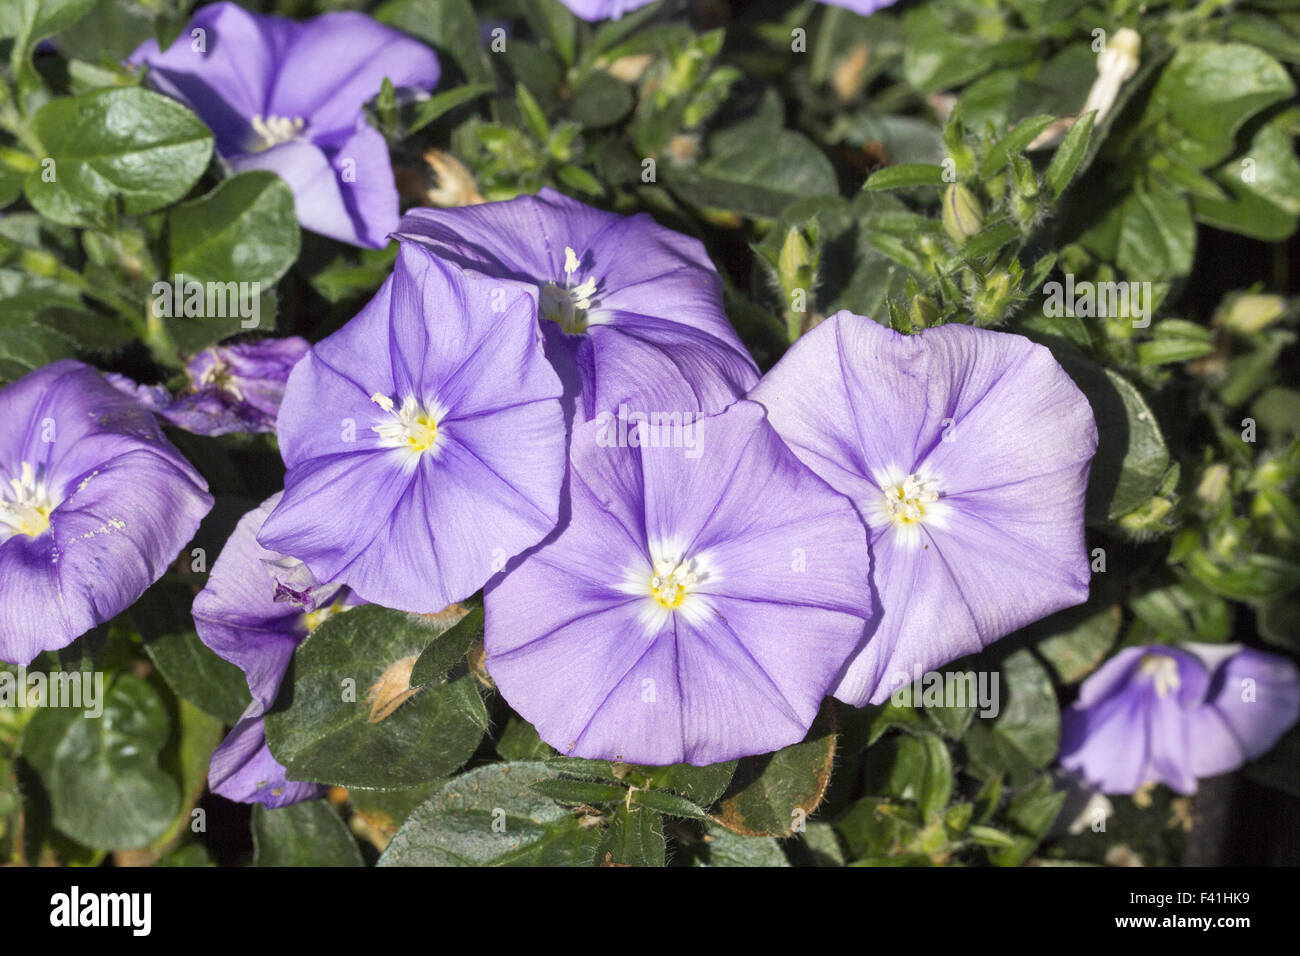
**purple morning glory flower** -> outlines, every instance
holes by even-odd
[[[771,751],[803,739],[829,688],[865,633],[874,612],[868,584],[870,570],[865,531],[849,502],[799,462],[779,438],[755,403],[740,401],[724,412],[695,421],[690,445],[670,426],[639,424],[625,442],[600,420],[575,429],[571,455],[571,521],[485,590],[487,668],[509,704],[536,727],[542,738],[565,754],[656,765],[684,762],[700,765]]]
[[[617,19],[626,13],[648,4],[653,0],[561,0],[577,16],[588,21],[597,21],[607,19]],[[862,15],[868,15],[896,2],[898,0],[823,0],[823,2],[846,8]]]
[[[523,284],[466,273],[435,258],[426,248],[410,243],[401,246],[394,272],[362,311],[340,330],[316,345],[292,371],[279,417],[278,437],[287,469],[284,497],[258,536],[265,547],[300,558],[319,580],[343,582],[369,602],[430,614],[472,594],[511,557],[539,542],[557,524],[566,448],[561,383],[544,356],[532,289]]]
[[[210,760],[209,784],[213,792],[238,802],[260,802],[274,808],[321,795],[325,790],[317,784],[287,781],[285,770],[270,753],[265,738],[263,714],[273,705],[295,648],[323,619],[355,603],[345,587],[318,583],[302,563],[261,547],[255,538],[280,498],[278,493],[242,517],[213,566],[205,589],[194,599],[193,616],[200,639],[219,656],[243,669],[253,701]]]
[[[606,19],[617,19],[626,13],[648,4],[654,0],[562,0],[569,10],[582,19],[593,22]]]
[[[289,337],[210,347],[192,358],[185,368],[190,381],[189,389],[159,410],[167,422],[197,434],[214,436],[235,432],[274,432],[277,415],[289,374],[296,363],[311,347],[303,338]]]
[[[893,5],[898,0],[821,0],[821,2],[847,9],[863,16],[868,16],[886,7]]]
[[[1292,662],[1280,656],[1236,645],[1187,644],[1128,648],[1117,653],[1082,684],[1078,700],[1062,714],[1061,765],[1076,771],[1106,794],[1130,794],[1149,783],[1160,782],[1183,794],[1194,793],[1197,779],[1228,772],[1267,752],[1300,718],[1300,673]]]
[[[214,502],[202,477],[164,437],[150,410],[106,381],[94,368],[66,359],[43,367],[0,390],[0,660],[25,665],[41,652],[63,648],[86,631],[111,619],[141,596],[191,538]]]
[[[767,407],[772,424],[805,463],[853,501],[870,530],[875,584],[883,612],[880,626],[852,663],[834,695],[854,705],[883,703],[894,689],[923,672],[970,653],[1049,613],[1087,600],[1089,571],[1083,533],[1084,493],[1098,435],[1089,402],[1045,349],[1020,336],[951,324],[905,336],[849,312],[839,312],[799,339],[750,395]]]
[[[547,353],[566,385],[566,399],[575,398],[575,424],[625,404],[634,410],[721,411],[757,381],[757,370],[722,310],[721,280],[699,241],[660,226],[645,213],[626,218],[588,206],[548,188],[533,196],[521,196],[509,201],[445,209],[412,209],[401,219],[396,238],[421,243],[444,259],[483,274],[529,282],[537,287]]]
[[[365,122],[362,105],[378,94],[385,76],[396,87],[430,91],[439,79],[439,64],[432,49],[357,12],[328,12],[305,22],[250,13],[232,2],[205,5],[165,52],[150,38],[133,53],[128,62],[150,66],[149,79],[159,90],[189,105],[215,133],[217,152],[234,172],[263,168],[281,175],[295,194],[297,217],[305,229],[360,246],[383,247],[398,221],[398,194],[384,137]]]

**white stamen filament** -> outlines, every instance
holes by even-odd
[[[580,267],[580,260],[574,248],[566,246],[564,270],[565,274],[564,287],[551,281],[542,285],[539,307],[542,317],[559,323],[565,331],[572,334],[584,331],[587,325],[586,312],[591,308],[598,289],[596,280],[592,277],[574,286],[575,275]]]
[[[379,437],[382,446],[406,449],[417,459],[426,450],[436,457],[440,449],[440,434],[439,423],[445,416],[447,410],[436,401],[426,404],[422,403],[413,396],[406,396],[399,408],[390,397],[376,392],[370,399],[392,418],[371,427]]]
[[[1182,686],[1177,662],[1172,656],[1165,654],[1148,654],[1143,657],[1139,666],[1139,672],[1144,676],[1152,679],[1159,697],[1164,698],[1171,692],[1175,692]]]
[[[255,138],[251,146],[253,152],[259,152],[298,139],[306,126],[303,117],[287,117],[272,115],[255,114],[250,121]]]
[[[29,462],[21,462],[20,477],[8,480],[9,491],[0,486],[0,542],[21,533],[36,538],[50,529],[50,513],[59,505],[53,499],[42,474],[38,473]]]
[[[926,506],[939,501],[939,493],[932,479],[923,478],[917,474],[911,474],[902,480],[884,488],[885,498],[885,509],[889,517],[896,523],[911,524],[922,521],[926,514]]]

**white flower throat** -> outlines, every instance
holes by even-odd
[[[692,588],[700,582],[702,573],[694,560],[674,559],[661,559],[653,562],[653,571],[650,582],[650,594],[661,607],[668,610],[673,610],[681,606],[691,592]]]
[[[43,468],[39,473],[29,462],[23,462],[20,467],[20,476],[8,480],[8,489],[0,485],[0,542],[21,533],[36,539],[50,529],[50,515],[59,503],[54,500],[44,479]]]
[[[305,127],[305,120],[301,117],[290,117],[256,114],[250,120],[252,135],[249,147],[252,152],[262,152],[275,146],[294,141],[300,137]]]
[[[714,613],[706,591],[719,580],[718,568],[706,552],[687,556],[680,541],[651,541],[649,545],[646,564],[639,561],[622,569],[622,578],[616,585],[619,591],[638,599],[638,618],[647,633],[657,633],[679,614],[691,622],[700,622]]]
[[[884,507],[890,519],[897,524],[909,525],[921,522],[926,518],[927,508],[939,501],[939,494],[935,480],[913,473],[898,481],[888,484],[884,488]]]
[[[1141,660],[1139,666],[1139,673],[1152,680],[1158,696],[1163,698],[1180,689],[1181,681],[1177,662],[1172,656],[1165,654],[1147,654]]]
[[[445,416],[447,410],[435,401],[426,404],[409,395],[397,406],[391,398],[377,392],[370,398],[391,417],[371,429],[378,435],[382,446],[405,449],[416,459],[427,451],[436,457],[441,447],[442,433],[439,428],[439,423]]]
[[[587,312],[592,308],[597,289],[597,282],[593,277],[575,285],[574,280],[580,266],[580,259],[573,248],[565,246],[565,279],[563,287],[553,281],[541,285],[539,307],[542,318],[557,322],[569,334],[582,333],[587,328]]]

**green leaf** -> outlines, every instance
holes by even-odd
[[[698,850],[694,859],[695,865],[713,867],[789,867],[790,863],[777,840],[771,837],[754,837],[737,834],[717,825],[711,825],[706,828],[703,847]]]
[[[544,742],[534,727],[529,723],[516,715],[508,717],[505,727],[496,743],[497,753],[506,761],[518,761],[541,760],[554,756],[555,750]]]
[[[540,780],[532,787],[538,792],[560,803],[576,806],[586,804],[596,805],[627,800],[628,789],[622,785],[601,783],[585,780],[579,780],[562,777]]]
[[[869,796],[855,802],[835,823],[836,831],[844,838],[850,857],[856,859],[867,857],[887,857],[895,854],[915,836],[921,822],[916,808],[900,806],[880,797]]]
[[[201,282],[241,282],[272,286],[286,273],[297,257],[301,240],[292,191],[278,175],[264,171],[249,171],[223,181],[207,195],[171,209],[167,218],[170,271]]]
[[[1038,653],[1052,669],[1058,680],[1067,684],[1081,680],[1099,666],[1118,638],[1122,615],[1118,605],[1096,606],[1091,603],[1061,611],[1030,626],[1026,631]]]
[[[675,794],[664,791],[650,790],[637,790],[632,793],[631,801],[632,805],[640,805],[667,815],[678,817],[702,820],[708,819],[707,813],[693,802]]]
[[[15,74],[19,74],[28,63],[31,52],[40,41],[69,28],[88,13],[97,0],[6,0],[0,7],[0,38],[13,38],[12,61]]]
[[[416,104],[410,125],[407,130],[408,134],[415,133],[453,109],[495,90],[494,85],[485,83],[465,85],[433,96]]]
[[[788,836],[814,812],[825,795],[834,761],[836,738],[833,707],[824,706],[804,741],[762,757],[748,757],[741,760],[732,783],[721,800],[713,821],[734,832],[749,836]]]
[[[1098,427],[1099,445],[1092,463],[1087,494],[1087,516],[1090,523],[1116,519],[1143,504],[1155,493],[1170,464],[1170,454],[1155,416],[1137,388],[1111,369],[1104,369],[1067,351],[1055,351],[1056,357],[1090,402]]]
[[[1283,66],[1262,50],[1245,44],[1187,43],[1180,46],[1161,74],[1153,91],[1147,111],[1148,117],[1167,117],[1179,130],[1175,144],[1179,156],[1201,168],[1214,165],[1233,153],[1235,132],[1253,115],[1271,105],[1294,95],[1295,87]]]
[[[238,667],[219,657],[202,642],[195,631],[191,610],[194,593],[184,586],[161,582],[149,590],[128,612],[132,621],[143,637],[145,650],[167,683],[177,694],[230,725],[236,723],[252,699],[244,675]]]
[[[973,721],[965,738],[970,766],[981,776],[986,777],[1008,770],[1013,782],[1026,779],[1028,771],[1046,766],[1056,757],[1059,743],[1059,705],[1048,673],[1027,648],[1008,655],[1000,666],[999,712],[996,718]]]
[[[603,71],[593,71],[575,89],[569,105],[569,116],[586,129],[602,128],[614,124],[628,114],[635,104],[635,98],[628,86]]]
[[[1199,548],[1186,557],[1185,566],[1198,580],[1215,593],[1236,601],[1272,601],[1300,587],[1300,562],[1272,555],[1256,553],[1235,558],[1230,566],[1219,564]]]
[[[348,802],[356,814],[366,823],[390,839],[415,809],[441,790],[447,782],[444,778],[414,787],[398,790],[376,791],[353,789],[348,792]]]
[[[170,734],[167,710],[162,699],[147,683],[132,674],[120,674],[106,688],[102,717],[89,717],[75,708],[40,708],[24,729],[20,754],[35,769],[53,808],[53,824],[61,833],[86,846],[104,850],[130,849],[149,845],[165,832],[180,807],[180,791],[176,780],[159,766],[159,756]]]
[[[1290,133],[1283,124],[1287,117],[1282,116],[1275,122],[1262,126],[1242,153],[1226,162],[1213,173],[1213,180],[1223,187],[1223,198],[1195,196],[1193,202],[1197,219],[1210,225],[1267,241],[1284,241],[1295,231],[1300,217],[1300,163],[1295,154]]]
[[[682,763],[665,767],[642,767],[636,768],[646,775],[648,786],[657,789],[673,790],[699,805],[706,807],[715,802],[727,788],[734,776],[739,761],[732,761],[700,767]]]
[[[1021,120],[1005,135],[995,142],[986,155],[981,165],[980,174],[981,179],[988,179],[1003,169],[1013,156],[1021,153],[1045,130],[1055,122],[1055,116],[1044,114]]]
[[[663,830],[663,817],[651,809],[629,809],[624,806],[617,809],[603,835],[597,851],[597,858],[601,866],[613,865],[651,867],[664,867],[666,859],[666,843]]]
[[[1204,326],[1178,319],[1167,319],[1157,324],[1153,330],[1154,336],[1152,340],[1140,343],[1137,348],[1138,363],[1149,367],[1186,361],[1209,354],[1215,350],[1209,330]]]
[[[598,829],[583,826],[578,817],[536,790],[532,786],[556,775],[540,761],[486,765],[452,780],[439,793],[413,812],[379,860],[379,866],[580,866],[594,863],[601,835]]]
[[[452,773],[476,750],[488,719],[473,677],[466,673],[448,683],[409,688],[410,668],[430,641],[457,620],[454,615],[414,615],[369,605],[337,614],[316,628],[298,648],[273,710],[266,716],[266,734],[271,751],[288,770],[289,778],[367,789],[393,789],[413,786]],[[390,713],[372,722],[383,702],[368,700],[377,690],[385,701],[395,702],[412,689],[416,692]]]
[[[1035,779],[1034,784],[1014,796],[1008,806],[1005,815],[1011,826],[1014,844],[993,855],[993,861],[1000,866],[1016,866],[1028,859],[1052,825],[1058,815],[1067,795],[1064,790],[1054,791],[1050,776],[1044,774]]]
[[[918,735],[903,734],[890,737],[868,750],[866,761],[866,788],[869,793],[887,794],[899,800],[916,803],[923,819],[927,821],[942,813],[951,798],[954,780],[953,768],[947,745],[938,737],[930,734]]]
[[[457,64],[469,80],[476,83],[492,83],[493,71],[479,33],[478,20],[470,0],[389,0],[373,12],[376,19],[426,41]]]
[[[1059,197],[1069,185],[1087,152],[1096,116],[1096,111],[1090,111],[1077,120],[1068,132],[1057,149],[1045,173],[1045,179],[1055,196]]]
[[[525,84],[519,81],[516,85],[516,99],[521,115],[528,130],[538,140],[544,142],[550,137],[550,127],[544,112],[533,95]]]
[[[767,96],[755,116],[714,133],[709,137],[708,158],[696,167],[660,167],[660,178],[676,193],[697,206],[727,210],[749,216],[775,218],[794,200],[838,193],[834,168],[818,147],[801,134],[784,128],[782,106],[775,94]]]
[[[16,311],[7,313],[13,302],[0,294],[0,385],[15,380],[32,371],[59,359],[75,356],[74,342],[60,331],[25,317]]]
[[[899,164],[882,168],[870,176],[863,188],[871,191],[875,191],[922,186],[941,186],[945,183],[942,166],[929,164]]]
[[[523,12],[536,32],[550,41],[552,47],[566,66],[573,66],[575,59],[577,24],[575,16],[558,0],[535,0],[523,5]]]
[[[358,846],[347,827],[328,803],[322,800],[312,800],[270,810],[261,804],[254,804],[252,816],[252,833],[254,848],[254,865],[262,867],[310,866],[315,867],[359,867],[364,865]]]
[[[141,214],[171,203],[185,195],[205,170],[213,150],[213,134],[191,111],[173,99],[136,87],[116,87],[49,101],[34,115],[33,129],[54,162],[53,181],[47,182],[42,169],[29,174],[24,192],[35,209],[49,218],[68,225],[96,225],[112,219],[114,203],[119,201],[126,214]]]
[[[1120,225],[1116,262],[1120,269],[1136,279],[1152,281],[1183,276],[1190,272],[1196,244],[1195,226],[1189,200],[1177,191],[1150,181],[1144,186],[1139,185],[1119,206]]]
[[[410,675],[410,686],[415,687],[425,684],[442,682],[450,670],[463,659],[472,646],[483,639],[485,616],[482,604],[478,603],[453,625],[435,638],[421,653]]]

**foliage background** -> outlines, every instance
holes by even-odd
[[[1089,495],[1089,547],[1105,550],[1089,604],[1051,617],[948,669],[999,669],[1004,712],[991,722],[959,709],[827,707],[805,744],[712,768],[640,768],[558,758],[495,694],[481,665],[481,610],[432,622],[373,607],[327,621],[301,649],[268,729],[273,750],[294,772],[335,785],[328,799],[270,812],[233,804],[205,792],[207,757],[248,700],[241,674],[199,643],[187,610],[205,575],[184,556],[131,611],[31,669],[100,669],[110,689],[103,721],[56,709],[0,709],[0,859],[31,864],[340,864],[501,863],[759,864],[1300,863],[1300,733],[1294,730],[1268,756],[1184,799],[1164,790],[1116,799],[1105,833],[1068,831],[1077,812],[1052,777],[1061,710],[1086,675],[1117,648],[1142,642],[1239,641],[1300,654],[1300,533],[1295,250],[1300,198],[1295,80],[1300,58],[1300,0],[908,0],[868,19],[816,3],[663,0],[612,23],[585,25],[554,0],[283,0],[245,5],[301,18],[328,9],[363,9],[437,48],[445,73],[431,100],[402,104],[386,89],[371,106],[372,122],[388,136],[401,189],[410,204],[506,198],[547,185],[620,212],[648,211],[665,224],[703,239],[726,281],[729,315],[764,370],[817,319],[843,307],[900,327],[958,320],[1018,332],[1049,345],[1091,399],[1103,436]],[[185,0],[5,0],[0,16],[0,384],[65,355],[146,381],[180,385],[183,356],[240,333],[234,320],[155,319],[148,308],[153,282],[172,277],[263,282],[262,329],[319,340],[345,322],[388,273],[395,250],[359,251],[298,230],[288,189],[270,173],[221,178],[206,128],[181,105],[145,92],[118,63],[146,36],[176,37],[191,13]],[[213,560],[238,517],[281,486],[283,470],[270,436],[203,438],[172,430],[171,437],[208,479],[218,503],[193,544]],[[1052,119],[1078,112],[1096,75],[1095,30],[1140,32],[1141,66],[1107,116],[1080,122],[1057,149],[1025,150]],[[1066,272],[1080,280],[1152,282],[1155,321],[1048,316],[1042,285]],[[345,674],[367,689],[393,660],[419,653],[412,700],[379,724],[331,690]],[[943,159],[981,206],[979,230],[959,244],[942,225]],[[108,109],[131,118],[133,145],[112,139]],[[479,25],[508,31],[506,51],[490,53]],[[510,841],[492,834],[493,809],[506,810]],[[40,179],[43,158],[58,162],[57,183]],[[90,156],[117,157],[88,175]]]

